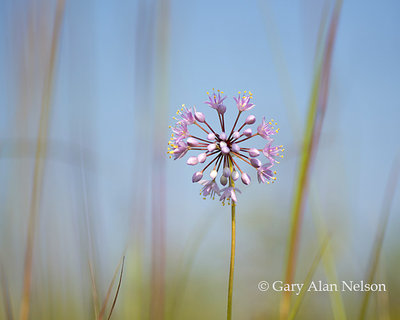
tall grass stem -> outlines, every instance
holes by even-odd
[[[390,172],[388,181],[383,201],[383,205],[381,213],[380,222],[378,226],[376,235],[374,243],[374,247],[371,253],[369,268],[365,279],[367,283],[373,283],[378,266],[382,247],[388,223],[392,204],[397,184],[399,180],[400,176],[400,154],[398,154],[393,164]],[[359,316],[359,320],[365,319],[367,312],[370,295],[371,291],[365,291],[362,302]]]
[[[27,320],[29,316],[33,262],[33,255],[34,241],[36,230],[36,222],[39,212],[39,206],[41,191],[43,183],[44,167],[47,145],[46,139],[47,137],[51,107],[51,100],[54,82],[55,64],[57,50],[59,41],[59,36],[64,12],[65,0],[59,0],[57,3],[56,13],[51,43],[50,58],[47,72],[45,76],[42,97],[39,126],[37,140],[31,199],[30,210],[29,214],[25,256],[24,269],[23,288],[20,309],[20,320]]]

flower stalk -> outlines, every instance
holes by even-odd
[[[230,261],[229,280],[228,291],[227,314],[227,320],[231,320],[232,316],[232,307],[233,285],[234,273],[235,253],[236,231],[236,202],[232,201],[231,210],[231,254]],[[232,161],[229,160],[231,174],[233,172],[233,168]],[[230,178],[230,184],[233,188],[234,186],[234,182],[232,178]]]
[[[190,156],[185,163],[192,166],[199,165],[203,166],[192,175],[192,182],[201,184],[203,186],[200,193],[205,200],[207,196],[213,199],[218,196],[223,205],[231,205],[231,250],[229,274],[227,306],[227,320],[232,319],[232,309],[233,287],[235,256],[236,228],[236,213],[237,193],[241,193],[236,184],[240,177],[243,185],[248,185],[252,182],[250,176],[240,168],[238,164],[239,160],[243,161],[256,171],[258,182],[267,184],[276,182],[276,172],[270,169],[278,163],[277,158],[282,158],[283,146],[273,146],[273,136],[280,130],[273,127],[278,124],[272,119],[267,123],[264,117],[254,133],[250,127],[243,127],[252,125],[256,122],[256,118],[253,114],[248,115],[243,124],[238,124],[241,114],[252,109],[255,105],[251,102],[253,98],[252,93],[245,91],[234,98],[238,113],[231,129],[226,132],[224,115],[227,109],[224,103],[226,97],[221,90],[211,92],[207,92],[209,99],[206,103],[217,112],[218,119],[222,130],[219,134],[210,126],[202,112],[197,111],[195,107],[187,109],[184,104],[176,113],[180,118],[172,118],[177,121],[174,127],[171,126],[172,132],[167,153],[176,160],[185,156],[188,151],[199,151],[198,156]],[[240,144],[257,136],[265,140],[264,148],[247,146]],[[189,126],[196,125],[207,136],[202,138],[189,132]],[[209,168],[209,180],[203,178]],[[266,160],[264,163],[258,158],[261,154],[265,156],[260,158]],[[218,187],[218,181],[224,188]],[[204,124],[206,128],[198,123]]]

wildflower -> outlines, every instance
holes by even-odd
[[[250,104],[250,99],[252,99],[252,94],[249,92],[248,96],[245,91],[242,97],[240,91],[239,94],[238,98],[233,97],[237,105],[238,110],[241,112],[246,111],[252,109],[255,105],[251,103]]]
[[[187,138],[189,135],[186,123],[178,122],[176,126],[173,128],[172,129],[174,138],[173,140],[177,143]]]
[[[220,114],[224,114],[226,110],[226,106],[222,102],[226,99],[226,95],[225,97],[221,97],[221,94],[222,92],[218,90],[218,91],[217,95],[214,91],[211,95],[208,91],[207,93],[209,98],[209,101],[204,102],[214,109]]]
[[[262,151],[265,156],[269,159],[271,163],[279,163],[276,159],[276,157],[280,157],[283,158],[283,156],[281,153],[285,150],[282,145],[278,146],[271,146],[271,143],[270,143],[266,145]]]
[[[193,114],[192,108],[188,109],[183,104],[181,110],[179,110],[178,109],[177,114],[180,115],[182,120],[179,121],[182,122],[183,122],[189,125],[193,124],[195,122],[195,118]]]
[[[181,158],[186,154],[188,150],[188,146],[186,142],[182,141],[178,143],[177,144],[173,152],[174,156],[174,160],[180,159]]]
[[[221,190],[222,194],[220,198],[220,201],[223,201],[231,199],[232,201],[237,202],[236,192],[237,192],[241,193],[242,192],[238,189],[234,187],[230,186],[231,187],[227,187]]]
[[[271,135],[272,136],[279,131],[279,129],[274,130],[273,123],[273,119],[269,122],[268,123],[265,121],[265,117],[263,117],[262,123],[258,126],[257,130],[258,134],[259,135],[265,139],[272,141]]]
[[[268,163],[261,166],[257,169],[257,176],[259,183],[263,183],[267,182],[269,185],[269,180],[275,180],[277,179],[273,176],[273,172],[269,169],[273,166],[272,165],[271,163]]]
[[[201,189],[201,194],[205,197],[209,195],[210,195],[210,197],[214,198],[215,194],[220,195],[220,190],[216,182],[215,183],[215,179],[211,179],[213,180],[200,180],[202,181],[198,182],[204,186],[202,190]]]
[[[248,185],[252,182],[250,175],[242,169],[242,165],[256,172],[259,183],[274,182],[276,171],[272,172],[272,167],[278,162],[277,158],[282,156],[283,146],[273,146],[273,136],[280,130],[273,127],[277,124],[273,120],[266,122],[264,117],[254,133],[250,126],[256,123],[256,116],[249,114],[240,126],[239,121],[242,113],[251,109],[255,106],[251,101],[253,94],[245,92],[234,98],[238,111],[236,119],[230,131],[225,129],[225,117],[226,107],[223,103],[227,96],[222,96],[223,91],[208,93],[209,100],[204,102],[217,111],[220,130],[213,129],[207,121],[205,115],[194,108],[183,107],[176,113],[180,116],[172,130],[173,134],[169,142],[168,152],[175,160],[184,157],[188,151],[199,152],[187,158],[187,164],[193,166],[203,166],[192,175],[192,182],[202,184],[201,194],[205,197],[209,196],[214,199],[217,194],[221,202],[230,201],[237,202],[237,192],[241,193],[234,184],[240,178],[243,185]],[[269,141],[263,148],[245,145],[257,135]],[[200,134],[189,132],[189,126],[197,128]],[[261,151],[269,161],[263,164],[260,156]],[[225,187],[220,189],[218,182]],[[204,179],[207,173],[209,180]]]

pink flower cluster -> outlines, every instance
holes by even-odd
[[[242,113],[256,107],[252,102],[253,97],[252,93],[245,91],[234,98],[238,111],[236,119],[231,130],[225,131],[225,113],[227,109],[224,103],[226,96],[222,96],[223,92],[218,90],[211,93],[207,92],[209,100],[204,103],[216,110],[221,131],[217,132],[210,126],[202,112],[197,111],[195,107],[187,109],[184,105],[177,112],[176,123],[172,128],[172,135],[169,144],[168,152],[171,158],[180,159],[186,155],[188,151],[194,151],[199,153],[189,157],[185,163],[192,166],[203,164],[203,168],[193,174],[192,182],[197,182],[204,186],[200,193],[205,197],[209,196],[213,198],[217,195],[224,204],[224,200],[238,202],[236,193],[241,191],[234,184],[240,177],[243,184],[247,185],[251,184],[251,178],[239,165],[240,161],[255,169],[259,183],[273,183],[276,179],[276,172],[272,169],[279,157],[283,157],[283,146],[273,146],[273,136],[280,130],[275,128],[276,124],[273,119],[267,122],[264,117],[254,133],[251,127],[256,121],[256,116],[248,115],[242,125],[238,128],[238,123]],[[267,140],[264,148],[247,147],[242,144],[257,136]],[[189,127],[196,127],[204,136],[195,135],[189,132]],[[208,181],[203,179],[206,169],[210,169]],[[224,188],[220,188],[217,182],[217,177]],[[261,153],[264,157],[265,163],[260,159]]]

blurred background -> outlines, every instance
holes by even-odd
[[[285,146],[285,157],[277,167],[278,179],[274,185],[259,185],[253,172],[253,184],[242,189],[237,208],[237,249],[233,304],[233,319],[273,319],[294,315],[299,319],[399,319],[400,313],[399,193],[397,189],[399,143],[400,5],[398,1],[230,1],[136,0],[132,1],[4,0],[0,5],[0,319],[107,319],[111,311],[114,319],[224,319],[226,311],[230,246],[230,207],[199,196],[200,185],[190,182],[194,169],[182,161],[171,161],[166,154],[173,114],[183,104],[196,107],[210,119],[216,114],[204,103],[211,88],[222,89],[227,95],[227,123],[232,123],[237,110],[232,97],[242,90],[253,91],[257,123],[264,116],[277,120],[281,129],[275,141]],[[330,283],[364,279],[386,284],[387,292],[367,294],[363,292],[312,293],[290,297],[290,313],[282,312],[282,294],[257,290],[258,282],[289,279],[292,268],[292,280],[303,283],[307,276]]]

